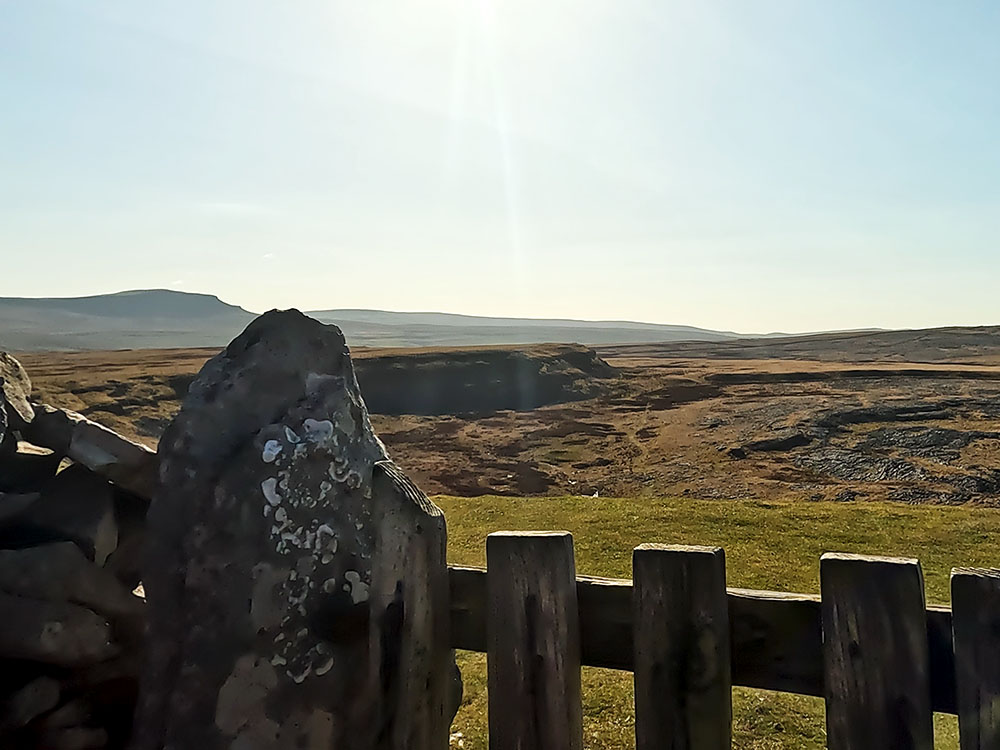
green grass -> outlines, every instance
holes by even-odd
[[[816,593],[819,589],[819,557],[826,551],[917,557],[923,566],[928,603],[948,604],[949,573],[953,566],[1000,566],[1000,510],[972,507],[909,506],[891,504],[719,501],[677,499],[437,497],[448,519],[449,562],[462,565],[485,565],[485,536],[492,531],[558,529],[573,532],[578,574],[630,578],[631,550],[642,542],[717,545],[726,550],[728,585],[737,587]],[[734,747],[758,750],[784,748],[824,748],[823,701],[802,696],[744,689],[734,690]],[[631,673],[585,668],[583,677],[585,745],[589,748],[634,748]],[[465,699],[454,724],[452,745],[469,750],[485,750],[488,745],[485,659],[481,654],[461,653],[459,658],[465,681]],[[957,748],[957,729],[954,717],[936,715],[937,748]]]

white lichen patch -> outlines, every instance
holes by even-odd
[[[314,552],[321,556],[324,565],[330,561],[326,559],[329,555],[335,554],[338,548],[338,541],[332,527],[324,523],[317,527],[314,546]]]
[[[265,442],[262,454],[262,460],[266,463],[273,463],[278,457],[282,450],[282,446],[280,442],[272,439]]]
[[[344,585],[343,589],[351,594],[352,602],[356,605],[368,600],[369,596],[369,585],[361,580],[360,574],[356,571],[351,570],[345,573],[345,577],[347,581]]]
[[[314,675],[321,676],[329,672],[332,668],[334,664],[334,660],[332,656],[319,664],[314,669]]]
[[[369,507],[372,462],[384,457],[384,450],[371,433],[362,403],[349,393],[347,398],[322,410],[283,419],[257,443],[263,462],[260,469],[272,475],[261,483],[264,520],[262,525],[274,568],[284,574],[279,582],[255,580],[253,615],[258,622],[266,622],[267,647],[260,656],[282,681],[288,680],[298,684],[336,671],[333,651],[308,624],[316,608],[328,604],[331,596],[359,605],[369,600],[368,567],[374,541]]]
[[[309,675],[312,671],[312,663],[305,663],[300,670],[294,672],[290,669],[285,673],[297,684],[301,684]]]
[[[303,423],[303,430],[305,434],[305,440],[314,443],[336,443],[334,433],[334,426],[332,421],[328,420],[305,419]]]
[[[261,488],[264,496],[268,503],[273,506],[278,506],[281,502],[281,498],[277,490],[278,479],[274,477],[270,477],[261,483]]]

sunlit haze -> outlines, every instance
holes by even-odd
[[[490,315],[646,320],[751,332],[1000,323],[996,286],[1000,275],[1000,4],[995,2],[831,1],[438,0],[404,3],[323,0],[8,2],[0,3],[0,296],[70,296],[148,287],[207,292],[255,311],[275,307],[428,310]]]

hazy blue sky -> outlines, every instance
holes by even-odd
[[[209,292],[250,309],[356,307],[514,315],[639,319],[750,331],[1000,323],[1000,2],[908,0],[425,0],[405,3],[382,0],[74,0],[0,0],[0,296],[64,296],[157,286]]]

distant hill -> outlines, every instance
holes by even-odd
[[[72,298],[0,298],[0,348],[17,351],[46,350],[80,350],[222,346],[237,335],[255,315],[241,308],[223,302],[214,296],[165,290],[136,290],[104,295]]]
[[[16,351],[123,349],[223,346],[236,336],[255,314],[224,302],[215,296],[166,290],[136,290],[112,294],[70,298],[0,298],[0,348]],[[544,343],[619,344],[677,341],[722,341],[734,338],[736,334],[692,327],[624,321],[585,321],[562,319],[541,320],[513,318],[492,318],[429,312],[407,313],[354,309],[316,311],[307,313],[326,322],[338,323],[353,346],[467,346]]]
[[[737,334],[688,326],[655,324],[629,321],[587,321],[567,319],[535,319],[484,317],[432,312],[394,312],[370,310],[345,309],[312,311],[306,313],[322,321],[339,325],[350,341],[359,344],[381,346],[467,346],[545,343],[575,343],[592,345],[678,341],[721,341],[733,339]]]
[[[472,347],[547,343],[588,345],[612,356],[687,358],[691,357],[816,359],[858,361],[957,362],[967,358],[995,357],[1000,364],[1000,328],[948,328],[907,331],[848,331],[803,335],[771,334],[757,337],[680,325],[667,325],[628,321],[596,321],[483,317],[433,312],[394,312],[373,310],[345,309],[308,312],[315,318],[340,325],[352,347]],[[256,315],[211,295],[165,290],[135,290],[112,294],[70,298],[0,298],[0,349],[15,351],[82,350],[219,347],[228,344]]]

